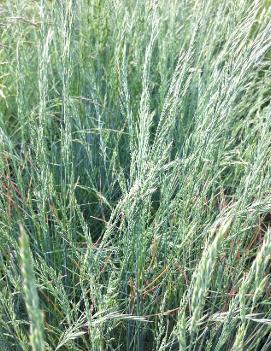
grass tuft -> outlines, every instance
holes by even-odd
[[[0,350],[25,351],[33,350],[102,351],[227,351],[231,350],[268,351],[271,347],[270,310],[271,190],[271,103],[271,1],[169,0],[3,0],[0,8]]]

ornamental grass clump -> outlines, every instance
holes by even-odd
[[[271,69],[271,1],[181,0],[38,0],[4,0],[0,6],[0,351],[58,350],[129,351],[226,351],[230,350],[267,351],[271,348],[270,317],[271,132]]]

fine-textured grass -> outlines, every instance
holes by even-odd
[[[271,220],[271,5],[269,0],[5,0],[0,2],[0,351],[82,350],[103,351],[175,351],[267,351],[271,349],[271,232],[269,228]]]

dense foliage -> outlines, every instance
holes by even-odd
[[[271,220],[271,104],[271,15],[270,0],[7,0],[0,2],[0,351],[82,350],[103,351],[175,351],[267,351],[271,349],[271,286],[270,282],[271,234],[269,227]]]

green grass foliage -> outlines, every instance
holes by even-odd
[[[271,103],[271,2],[266,0],[0,0],[0,350],[7,351],[144,351],[271,351],[271,265]]]

